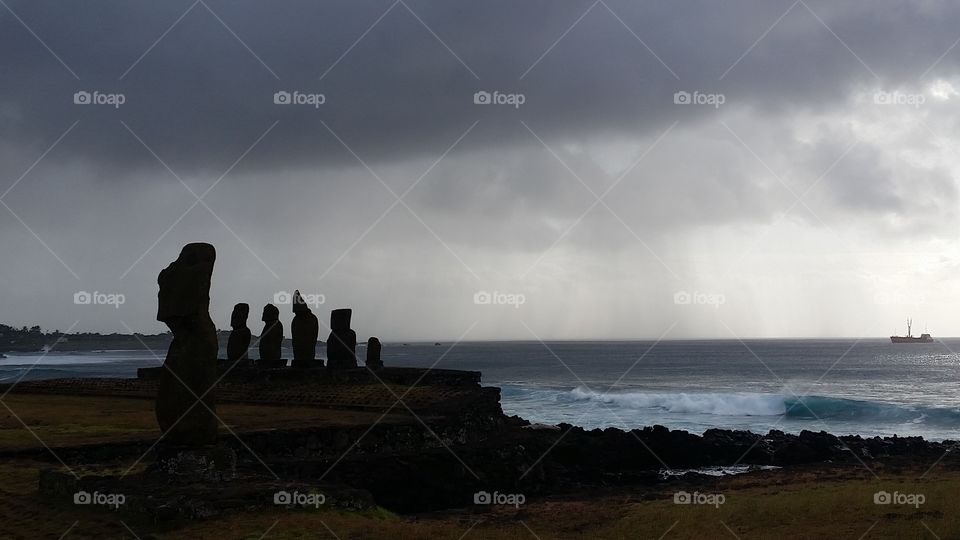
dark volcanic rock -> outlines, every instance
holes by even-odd
[[[197,482],[214,483],[233,479],[236,475],[236,469],[237,457],[235,451],[228,447],[219,445],[185,449],[181,447],[160,448],[157,454],[157,459],[147,471],[147,475],[158,475],[162,480],[173,480],[190,483]]]
[[[218,422],[213,411],[214,401],[212,386],[216,382],[218,345],[215,325],[209,315],[209,290],[216,254],[214,246],[204,243],[192,243],[184,246],[178,258],[158,275],[159,286],[157,319],[168,325],[173,336],[159,381],[156,405],[156,416],[166,444],[191,447],[216,443]]]
[[[378,338],[374,337],[370,337],[367,342],[366,361],[365,363],[366,367],[373,369],[381,369],[384,365],[381,359],[381,344]]]
[[[344,308],[331,311],[331,332],[326,343],[327,353],[327,366],[332,369],[357,368],[356,347],[356,332],[349,327],[352,314],[352,309]]]
[[[249,305],[245,303],[239,303],[234,306],[231,318],[231,326],[232,330],[227,345],[227,359],[231,365],[238,362],[243,363],[248,360],[248,352],[251,339],[251,332],[247,325],[247,320],[249,313]]]
[[[841,458],[847,447],[842,441],[835,436],[822,431],[818,433],[804,430],[797,436],[785,437],[785,441],[781,444],[772,447],[774,461],[778,464],[787,465],[831,460]]]
[[[264,328],[259,340],[259,345],[260,361],[257,363],[263,367],[274,367],[280,363],[281,359],[281,349],[283,337],[283,326],[279,319],[279,309],[272,304],[267,304],[263,309],[262,317],[261,319],[264,323]]]
[[[322,367],[323,363],[315,359],[316,346],[319,332],[319,325],[318,320],[304,301],[298,290],[293,295],[293,311],[295,315],[291,324],[293,355],[292,367],[301,368]]]

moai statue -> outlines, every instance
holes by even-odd
[[[281,365],[281,350],[283,338],[283,326],[279,319],[279,309],[275,306],[271,304],[267,304],[263,309],[262,320],[264,323],[264,329],[260,337],[259,344],[260,359],[257,366],[264,367],[277,367]]]
[[[327,353],[327,367],[333,369],[357,368],[356,350],[356,333],[349,327],[352,314],[352,309],[336,309],[331,312],[331,332],[326,343]]]
[[[383,367],[383,363],[381,359],[381,343],[377,337],[370,337],[367,342],[366,363],[366,367],[373,369],[379,369]]]
[[[218,345],[216,328],[209,314],[209,292],[216,253],[212,245],[204,243],[191,243],[184,246],[177,259],[158,275],[159,290],[157,319],[169,327],[173,335],[159,380],[156,404],[156,417],[161,430],[163,446],[178,448],[195,448],[216,444],[218,423],[214,410],[215,405],[212,387],[217,379],[217,363]]]
[[[231,318],[231,326],[232,330],[228,340],[227,349],[227,359],[230,366],[248,362],[248,352],[251,340],[251,332],[247,325],[247,320],[249,313],[249,305],[245,303],[239,303],[234,306]]]
[[[294,294],[292,308],[295,315],[291,324],[293,355],[292,367],[300,368],[323,367],[323,362],[315,359],[317,342],[319,333],[319,324],[318,320],[297,290]]]

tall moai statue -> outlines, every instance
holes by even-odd
[[[195,448],[216,444],[218,423],[214,410],[215,405],[212,387],[216,383],[218,344],[216,328],[209,314],[209,293],[216,252],[212,245],[204,243],[190,243],[183,247],[177,259],[159,273],[158,280],[159,289],[157,319],[168,326],[173,335],[159,380],[156,404],[156,417],[162,433],[162,442],[168,447]]]
[[[293,353],[292,367],[299,368],[322,367],[324,363],[316,360],[316,348],[319,332],[319,324],[318,320],[297,290],[294,294],[292,308],[294,315],[291,326]]]
[[[244,363],[248,361],[248,353],[251,340],[251,332],[247,325],[247,320],[249,313],[249,305],[245,303],[239,303],[234,306],[231,318],[231,326],[232,330],[228,340],[227,349],[227,359],[231,366],[237,363]]]
[[[326,343],[327,355],[327,367],[333,369],[357,368],[356,349],[356,334],[350,327],[352,309],[344,308],[331,311],[331,332]]]
[[[283,336],[283,326],[279,319],[279,309],[275,306],[271,304],[267,304],[263,309],[262,320],[264,323],[264,329],[260,336],[259,347],[260,359],[258,363],[261,367],[276,367],[280,365],[281,359],[281,351]]]
[[[378,369],[383,367],[383,363],[381,357],[381,343],[377,337],[370,337],[367,342],[366,362],[365,363],[366,367],[373,369]]]

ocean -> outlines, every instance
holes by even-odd
[[[764,433],[772,429],[795,433],[805,429],[840,434],[919,436],[935,440],[960,439],[960,354],[960,339],[948,339],[930,344],[891,344],[886,339],[704,341],[490,342],[384,344],[382,358],[387,366],[433,367],[482,371],[484,384],[501,387],[504,411],[536,422],[552,424],[564,422],[589,428],[615,427],[629,429],[658,424],[699,434],[710,428],[741,429]],[[29,354],[8,353],[9,358],[0,361],[0,382],[63,377],[134,377],[137,368],[160,365],[156,357],[146,350]],[[154,351],[161,359],[166,351]]]

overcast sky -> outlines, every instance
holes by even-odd
[[[392,340],[879,336],[902,331],[907,315],[938,336],[960,335],[958,186],[960,129],[960,4],[948,1],[522,1],[156,2],[124,0],[84,3],[8,0],[0,9],[0,296],[3,323],[80,331],[166,331],[155,319],[157,275],[189,241],[210,241],[218,250],[211,294],[214,321],[227,329],[233,303],[251,303],[250,328],[259,334],[261,306],[297,288],[317,301],[314,310],[325,324],[333,307],[352,307],[358,336]],[[77,292],[99,293],[86,305]],[[283,321],[292,319],[289,305],[280,306]]]

